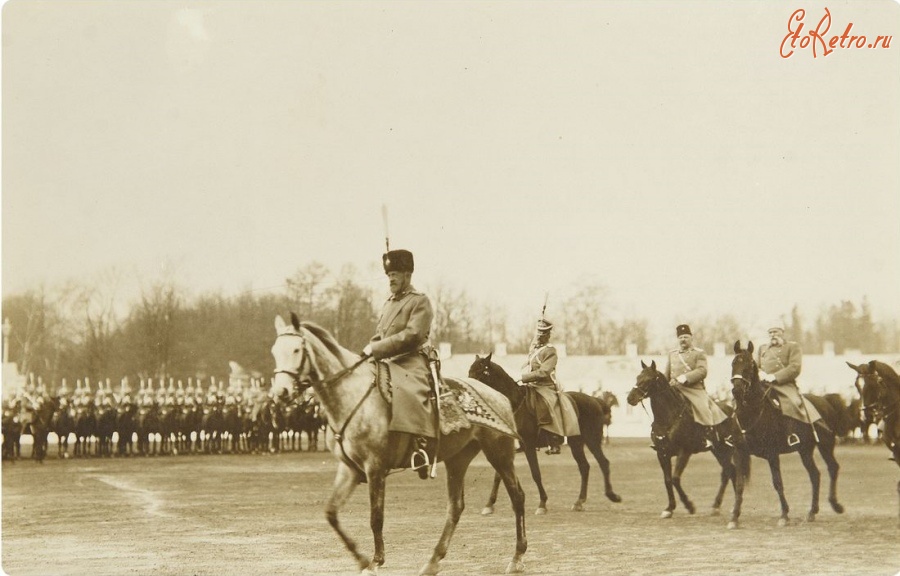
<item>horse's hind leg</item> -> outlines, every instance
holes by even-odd
[[[430,559],[419,571],[419,576],[427,576],[439,574],[440,562],[445,556],[449,547],[449,544],[465,506],[464,499],[464,480],[467,469],[472,459],[477,455],[480,450],[478,443],[472,441],[461,450],[445,461],[447,477],[448,503],[448,513],[442,533]]]
[[[838,513],[844,513],[844,507],[838,502],[837,493],[837,480],[840,466],[836,460],[834,453],[835,443],[835,437],[827,432],[820,429],[819,432],[820,441],[818,445],[819,452],[826,464],[828,471],[830,480],[829,493],[829,502],[833,510]]]
[[[672,485],[678,493],[683,504],[690,514],[694,514],[696,510],[695,506],[684,491],[681,485],[681,477],[691,457],[691,453],[683,449],[676,458],[675,468],[672,477]]]
[[[489,515],[493,514],[496,501],[498,496],[499,486],[501,482],[500,474],[495,472],[492,487],[488,501],[483,508],[480,515]]]
[[[338,518],[338,513],[361,480],[358,473],[340,462],[337,472],[333,489],[325,510],[326,519],[341,539],[356,561],[360,570],[366,570],[370,563],[366,557],[358,551],[355,541],[346,534],[340,525]]]
[[[815,463],[813,455],[813,448],[811,444],[807,449],[801,451],[800,456],[804,466],[808,473],[810,479],[812,491],[810,509],[807,515],[807,521],[811,522],[814,521],[816,516],[819,511],[819,503],[820,483],[821,475]]]
[[[581,483],[579,496],[572,507],[572,511],[583,511],[585,502],[587,497],[587,493],[590,469],[590,465],[585,456],[584,451],[584,443],[583,438],[578,436],[568,438],[571,453],[577,464],[580,473]]]
[[[611,485],[610,466],[609,460],[605,456],[602,450],[601,441],[595,441],[588,440],[586,445],[597,461],[599,465],[604,478],[605,492],[606,497],[611,501],[617,503],[622,501],[621,497],[615,493]]]
[[[505,486],[510,499],[516,520],[517,541],[515,554],[506,568],[506,574],[524,572],[524,565],[522,558],[527,549],[527,542],[525,522],[524,492],[515,473],[514,459],[515,453],[514,443],[510,438],[504,437],[496,438],[496,444],[483,442],[482,447],[488,460],[500,476]]]

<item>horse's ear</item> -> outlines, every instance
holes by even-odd
[[[641,365],[643,369],[649,368],[648,367],[642,359],[641,361]]]
[[[876,374],[877,370],[876,362],[875,360],[871,360],[868,364],[871,374]]]
[[[492,352],[491,352],[483,359],[489,363],[492,361]]]
[[[652,360],[650,367],[651,369],[655,371],[657,369],[655,360]]]
[[[860,373],[860,367],[849,362],[846,362],[847,365],[851,368],[858,373]]]
[[[481,357],[476,353],[475,357],[474,362],[477,362],[476,363],[481,361]]]
[[[291,323],[294,329],[298,331],[299,331],[300,327],[300,321],[298,315],[294,312],[292,310],[291,315]]]
[[[741,349],[740,340],[736,340],[734,344],[733,349],[734,353],[736,354],[740,353]]]
[[[284,320],[280,315],[276,315],[275,321],[275,325],[276,331],[280,333],[282,330],[286,325],[286,324]]]
[[[752,354],[754,350],[754,346],[752,342],[753,341],[748,341],[748,345],[747,350],[749,354]]]

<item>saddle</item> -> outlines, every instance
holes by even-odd
[[[488,427],[511,437],[518,438],[509,403],[506,397],[486,385],[474,379],[441,377],[439,392],[440,396],[440,430],[442,435],[448,435],[474,425]],[[375,384],[382,396],[388,403],[392,403],[393,388],[392,381],[394,376],[405,369],[389,361],[374,361],[373,376]]]

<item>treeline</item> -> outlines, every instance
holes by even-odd
[[[210,292],[194,296],[170,277],[143,285],[138,298],[123,304],[120,290],[122,275],[112,270],[90,284],[67,283],[52,290],[38,288],[3,298],[3,316],[13,325],[9,340],[9,358],[23,374],[32,373],[48,381],[108,378],[193,378],[228,377],[230,361],[262,376],[271,370],[270,348],[272,343],[274,315],[295,311],[305,320],[313,320],[328,329],[349,350],[361,350],[374,331],[380,309],[388,293],[386,283],[373,290],[351,265],[334,272],[315,261],[297,270],[278,290],[261,293],[247,291],[232,297]],[[601,285],[576,286],[556,307],[554,339],[572,355],[622,355],[630,343],[641,353],[655,353],[645,318],[623,318],[615,314],[608,291]],[[432,300],[435,316],[432,328],[432,342],[449,342],[455,353],[490,352],[496,342],[505,342],[509,353],[526,353],[533,333],[534,318],[510,319],[504,305],[479,303],[463,289],[440,285],[422,287]],[[801,342],[808,353],[820,352],[825,342],[833,342],[836,354],[855,348],[867,354],[898,352],[897,321],[875,322],[866,298],[858,305],[847,300],[821,310],[809,318],[797,307],[785,314],[788,336]],[[744,331],[738,318],[728,314],[692,322],[696,344],[710,352],[716,342],[731,343]],[[674,344],[674,337],[666,340],[666,346]]]

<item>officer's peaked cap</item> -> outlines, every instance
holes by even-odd
[[[768,330],[779,329],[777,330],[785,331],[785,326],[783,321],[779,318],[771,321],[767,329]]]
[[[389,251],[383,255],[383,265],[385,273],[394,272],[414,272],[414,262],[413,255],[409,250],[393,250]]]
[[[693,335],[689,325],[685,324],[681,324],[676,327],[676,336],[687,335]]]
[[[536,328],[537,332],[545,333],[551,331],[553,327],[553,323],[545,318],[541,318],[537,323]]]

